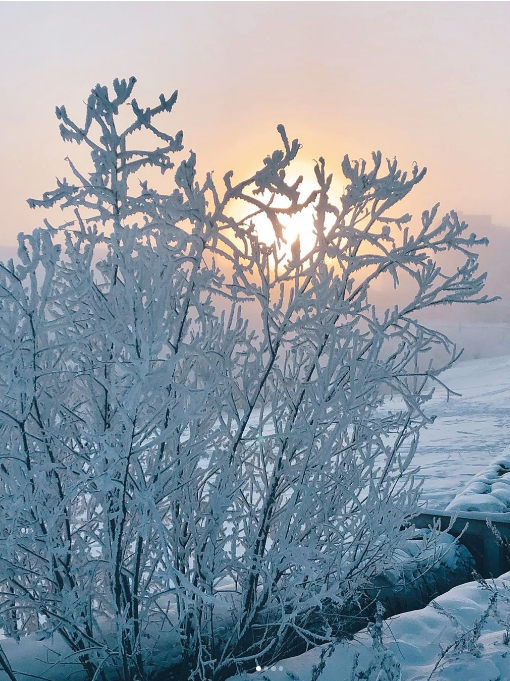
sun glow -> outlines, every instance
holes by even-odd
[[[262,242],[269,246],[276,243],[279,252],[287,258],[292,257],[293,246],[299,238],[299,251],[302,256],[309,252],[314,246],[316,239],[315,224],[315,205],[312,204],[292,215],[280,214],[279,220],[283,228],[283,238],[279,244],[272,224],[268,217],[262,213],[255,215],[252,220],[255,231]],[[288,175],[287,180],[290,185],[301,175],[303,180],[300,186],[300,204],[318,187],[313,174],[313,169],[308,166],[295,169],[293,175]],[[342,185],[333,179],[330,195],[331,200],[339,205],[343,189]],[[289,202],[281,199],[275,200],[272,205],[276,207],[287,207]],[[334,216],[330,214],[326,219],[326,228],[330,228],[334,221]]]
[[[283,227],[283,238],[280,244],[278,244],[278,249],[283,251],[290,256],[292,247],[299,237],[300,252],[303,254],[310,251],[314,244],[316,239],[314,224],[315,211],[313,206],[309,206],[298,213],[291,216],[286,215],[282,215],[278,218]],[[255,231],[262,242],[269,246],[277,242],[277,240],[273,226],[267,216],[261,214],[253,218],[253,222]]]

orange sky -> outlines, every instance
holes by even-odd
[[[492,214],[494,222],[510,226],[509,182],[510,178],[510,6],[508,2],[262,2],[60,3],[0,2],[0,152],[2,161],[0,246],[13,244],[16,233],[39,226],[44,214],[29,211],[24,199],[54,188],[54,177],[66,174],[64,157],[77,151],[60,141],[54,107],[63,103],[81,121],[84,101],[94,83],[135,75],[138,79],[136,97],[141,104],[152,104],[159,93],[179,89],[179,101],[165,128],[171,132],[183,127],[185,146],[197,152],[200,171],[215,169],[219,175],[231,168],[238,174],[254,170],[264,156],[278,145],[277,123],[284,123],[290,136],[302,141],[301,162],[312,170],[312,159],[324,155],[331,170],[338,171],[344,153],[367,159],[374,148],[410,167],[414,159],[430,171],[414,195],[413,209],[421,210],[440,200],[444,211],[454,208],[470,214]]]

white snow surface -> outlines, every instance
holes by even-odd
[[[505,622],[510,624],[510,572],[491,582],[489,586],[498,588],[497,610],[486,615],[492,591],[475,582],[461,585],[440,596],[425,608],[390,618],[383,624],[383,643],[387,652],[375,650],[371,635],[364,629],[354,640],[337,644],[331,656],[325,658],[325,667],[317,681],[349,681],[360,678],[370,681],[397,680],[399,667],[402,681],[464,681],[510,681],[510,647],[505,641]],[[273,667],[251,674],[232,677],[230,681],[313,681],[313,667],[319,665],[323,646],[296,657],[281,661]],[[386,654],[386,668],[394,671],[393,677],[381,671],[382,656]],[[486,616],[479,636],[473,635],[473,627]],[[358,676],[351,674],[357,657]],[[372,662],[374,667],[372,673],[363,675]]]
[[[70,654],[69,649],[58,633],[44,640],[35,633],[22,637],[19,642],[11,638],[0,637],[1,653],[6,657],[18,681],[32,681],[36,679],[44,681],[85,681],[86,676],[83,671],[82,667],[75,655]],[[155,627],[151,627],[151,638],[147,645],[152,649],[151,660],[154,670],[167,669],[179,663],[181,659],[181,651],[178,637],[175,631],[160,633]],[[105,665],[104,670],[108,679],[117,680],[118,676],[112,670],[111,666]],[[8,676],[0,667],[0,681],[8,681]]]
[[[442,510],[461,492],[468,486],[475,475],[483,474],[492,461],[510,457],[510,404],[510,355],[499,357],[460,362],[442,375],[441,379],[453,390],[461,394],[447,400],[444,389],[438,388],[426,408],[426,414],[437,416],[435,422],[422,432],[417,454],[414,463],[421,468],[418,476],[424,483],[423,495],[430,508]],[[493,495],[493,511],[504,509],[496,500],[503,489],[499,486],[497,496]],[[483,510],[490,510],[484,505]]]

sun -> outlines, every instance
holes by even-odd
[[[256,215],[252,220],[255,231],[262,242],[269,246],[276,243],[281,255],[286,259],[291,259],[293,244],[299,239],[300,254],[305,255],[314,247],[316,240],[316,234],[314,225],[315,215],[315,205],[312,204],[291,216],[282,214],[279,219],[283,227],[283,237],[285,242],[278,243],[273,227],[269,219],[263,214]],[[304,178],[300,186],[300,202],[304,201],[313,191],[317,190],[318,186],[313,173],[313,166],[304,165],[294,169],[292,174],[288,173],[287,180],[291,185],[300,175]],[[336,197],[340,198],[343,192],[343,187],[334,180],[330,192],[332,199]],[[288,205],[288,201],[280,199],[280,201],[274,200],[273,207],[284,207]],[[330,227],[334,220],[334,216],[329,215],[326,222],[326,228]]]
[[[314,246],[316,237],[314,227],[314,220],[315,212],[313,206],[309,206],[298,213],[291,216],[281,215],[279,219],[283,227],[283,237],[284,241],[277,243],[277,239],[272,225],[270,221],[265,215],[261,214],[254,217],[252,221],[256,234],[263,243],[269,246],[276,243],[279,251],[283,251],[285,255],[290,257],[293,244],[299,239],[300,252],[303,254],[310,251]]]

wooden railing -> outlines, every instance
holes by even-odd
[[[459,541],[472,553],[478,573],[484,578],[497,577],[510,570],[510,513],[451,512],[447,511],[428,510],[413,518],[412,523],[418,528],[427,528],[435,524],[445,531],[451,523],[449,533],[456,537],[460,537]]]

